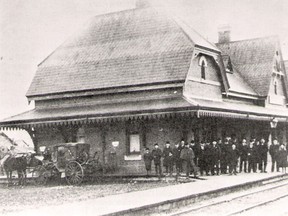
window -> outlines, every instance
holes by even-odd
[[[274,94],[277,95],[278,94],[277,89],[277,80],[275,80],[273,85],[274,89]]]
[[[201,79],[204,79],[205,81],[206,77],[206,73],[207,61],[205,57],[203,56],[201,56],[199,60],[199,65],[201,68]]]
[[[201,78],[204,79],[205,79],[205,64],[203,60],[201,67]]]
[[[140,155],[141,151],[141,148],[145,147],[146,140],[145,131],[145,127],[143,124],[143,122],[134,120],[130,120],[126,122],[126,152],[127,156],[132,155]]]
[[[138,134],[131,134],[129,137],[129,153],[133,154],[134,153],[140,153],[140,135]]]

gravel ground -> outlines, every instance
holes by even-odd
[[[110,180],[104,183],[99,184],[86,184],[79,186],[69,186],[64,183],[60,185],[59,184],[44,186],[40,186],[28,185],[23,187],[17,186],[13,186],[9,187],[5,184],[0,184],[0,215],[10,212],[41,207],[46,206],[60,205],[65,203],[72,202],[83,201],[96,198],[115,194],[126,193],[134,191],[144,190],[153,188],[158,187],[163,187],[171,185],[180,184],[174,181],[149,181],[147,182],[139,181],[135,180]]]

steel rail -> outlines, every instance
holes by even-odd
[[[286,186],[288,185],[288,182],[286,183],[262,189],[247,193],[227,199],[226,199],[216,202],[200,206],[193,207],[182,211],[168,214],[168,216],[176,216],[188,213],[210,207],[233,201],[239,199],[250,196],[256,194],[271,190]],[[266,201],[262,202],[244,209],[239,210],[232,213],[227,214],[229,215],[233,215],[238,214],[247,210],[249,210],[255,208],[255,207],[265,205],[270,202],[274,202],[280,199],[284,198],[288,196],[288,194]],[[281,179],[279,182],[282,181],[286,181]],[[278,182],[274,182],[271,184],[276,183]]]

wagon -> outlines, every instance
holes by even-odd
[[[51,155],[51,160],[47,161],[44,160],[42,165],[39,166],[34,169],[32,176],[34,179],[36,184],[45,184],[50,179],[60,179],[64,175],[66,180],[69,185],[78,185],[82,183],[86,179],[92,179],[96,176],[102,175],[101,174],[102,167],[97,157],[97,151],[94,155],[94,157],[90,157],[90,144],[84,143],[65,143],[61,144],[53,145]]]

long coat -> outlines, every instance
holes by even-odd
[[[242,160],[245,161],[248,159],[248,155],[249,147],[248,145],[240,145],[239,148],[239,154]]]
[[[276,158],[277,160],[279,149],[279,145],[276,145],[272,144],[269,149],[269,152],[272,158]]]
[[[173,155],[172,148],[170,147],[167,148],[166,146],[163,150],[163,166],[167,166],[171,165],[171,164],[173,161]]]
[[[180,161],[180,156],[182,148],[179,146],[177,147],[176,147],[172,149],[173,159],[175,163],[176,163]]]
[[[195,155],[192,149],[190,148],[183,148],[181,151],[180,158],[185,161],[190,162],[195,158]]]
[[[281,149],[281,147],[278,152],[278,163],[279,167],[286,167],[287,165],[287,152],[285,148]]]
[[[144,158],[144,161],[146,170],[151,170],[151,167],[153,158],[152,153],[148,152],[150,153],[146,153],[145,151],[143,158]]]
[[[155,166],[156,165],[160,165],[161,163],[162,152],[161,149],[157,148],[159,149],[154,149],[152,150],[152,154]]]
[[[231,146],[231,150],[230,148],[228,159],[229,157],[229,164],[234,165],[234,166],[237,165],[239,154],[239,153],[238,149],[234,149],[234,151]]]

